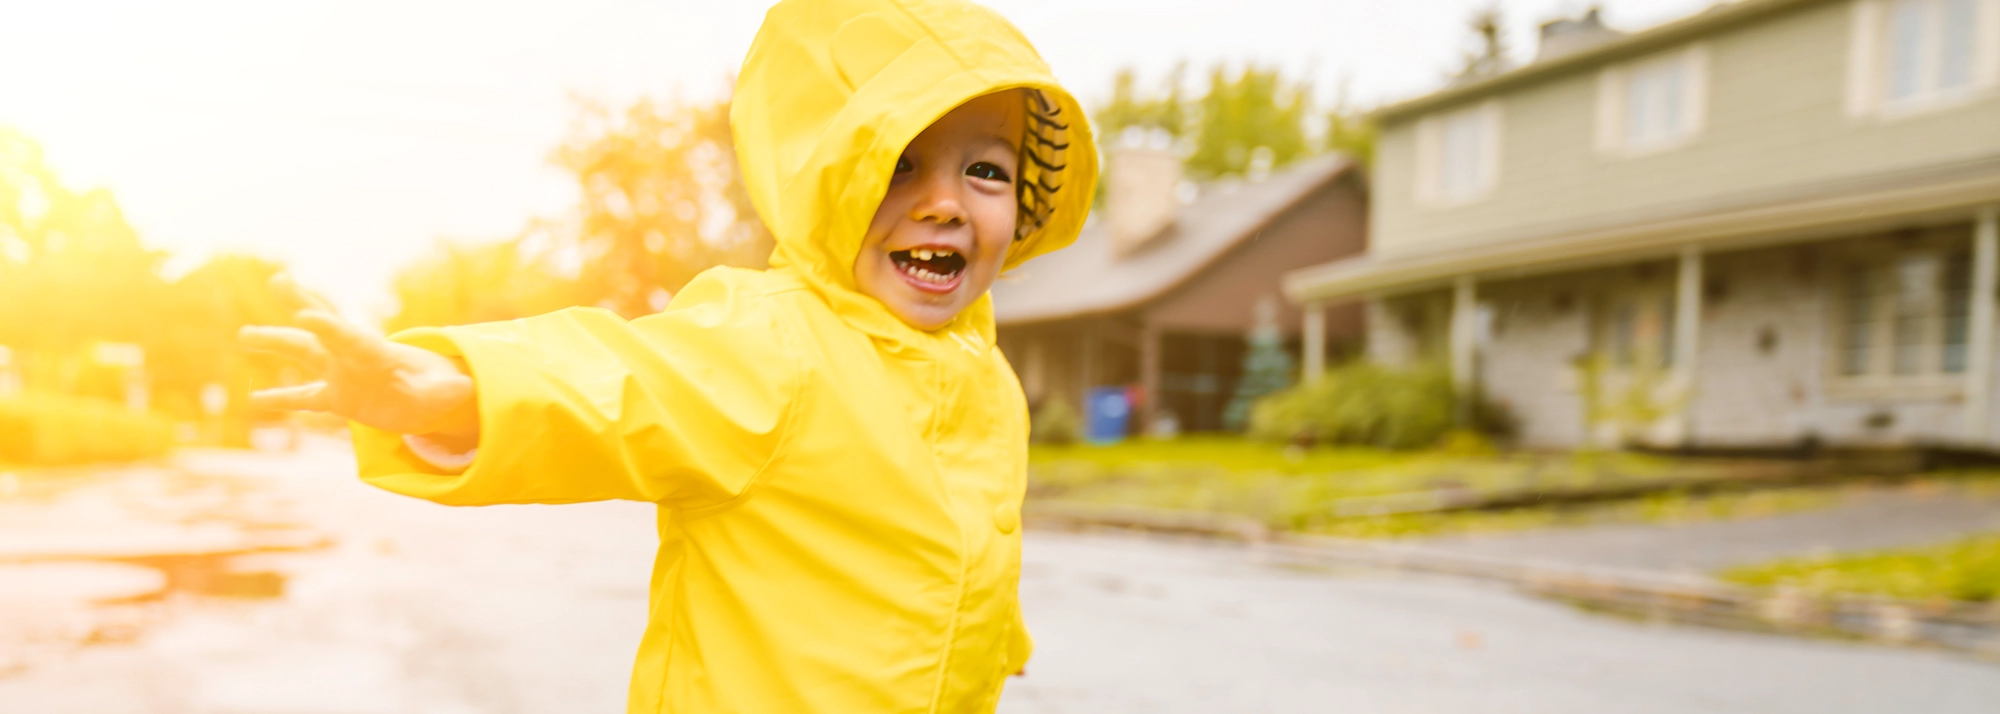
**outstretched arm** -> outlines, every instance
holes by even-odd
[[[776,456],[804,378],[800,348],[764,290],[761,273],[711,270],[689,284],[668,310],[629,321],[601,308],[572,308],[530,318],[452,327],[412,329],[386,339],[344,321],[322,306],[301,310],[298,328],[250,327],[243,337],[252,347],[281,353],[314,369],[318,382],[258,393],[257,403],[268,408],[325,410],[350,419],[360,475],[366,482],[391,491],[451,505],[554,503],[622,499],[693,508],[723,503],[743,493]],[[472,454],[461,464],[438,455]]]
[[[345,319],[282,275],[273,279],[272,286],[305,307],[295,314],[296,326],[244,326],[238,339],[249,349],[279,354],[312,372],[318,379],[307,384],[260,390],[251,395],[252,404],[259,409],[324,411],[385,431],[425,437],[458,450],[471,450],[478,442],[479,426],[475,385],[467,369],[458,361],[435,352],[395,342]]]

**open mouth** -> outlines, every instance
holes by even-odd
[[[955,287],[965,268],[966,260],[954,250],[920,247],[901,251],[894,251],[889,254],[897,269],[917,287],[935,291],[948,290]]]

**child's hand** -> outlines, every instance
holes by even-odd
[[[429,435],[448,445],[469,448],[477,444],[479,428],[473,380],[458,361],[424,349],[393,342],[343,319],[326,304],[281,275],[273,279],[272,286],[306,307],[294,315],[298,327],[244,326],[238,340],[249,349],[279,354],[318,374],[319,380],[307,384],[261,390],[250,394],[253,407],[274,410],[306,410],[330,412],[368,426],[396,433]]]

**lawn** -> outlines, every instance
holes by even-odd
[[[1227,437],[1187,437],[1169,441],[1136,440],[1114,445],[1036,446],[1031,452],[1030,504],[1133,506],[1249,518],[1278,530],[1355,537],[1398,537],[1448,533],[1495,531],[1608,522],[1667,522],[1756,516],[1821,507],[1839,500],[1828,489],[1788,489],[1698,496],[1666,491],[1624,500],[1583,505],[1543,505],[1494,510],[1435,512],[1446,504],[1523,494],[1569,492],[1739,477],[1749,468],[1738,462],[1685,460],[1620,452],[1544,453],[1500,453],[1478,448],[1416,452],[1347,447],[1291,448]]]
[[[1846,593],[1871,594],[1918,600],[1945,599],[1971,601],[1991,601],[2000,595],[2000,534],[1988,534],[1937,545],[1789,559],[1728,570],[1720,574],[1723,579],[1750,586],[1794,588],[1815,594]]]

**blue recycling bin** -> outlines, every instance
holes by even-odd
[[[1110,444],[1120,442],[1126,435],[1131,408],[1126,388],[1120,386],[1091,388],[1088,393],[1086,416],[1086,440],[1095,444]]]

